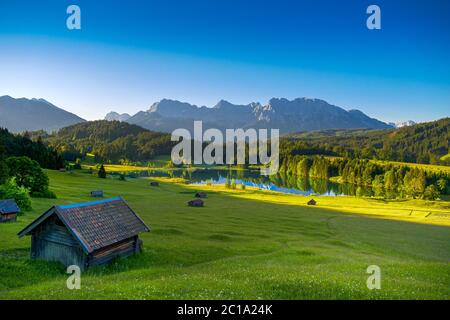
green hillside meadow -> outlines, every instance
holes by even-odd
[[[80,171],[74,173],[48,171],[51,189],[57,194],[58,199],[32,199],[33,211],[20,216],[17,223],[0,224],[0,299],[261,299],[450,299],[450,208],[448,202],[428,202],[420,200],[387,203],[381,200],[346,197],[316,197],[318,207],[309,207],[304,204],[311,198],[253,190],[227,190],[219,186],[188,186],[174,180],[162,179],[160,187],[150,187],[147,179],[129,179],[125,181],[102,179]],[[142,253],[126,259],[120,259],[107,266],[92,268],[82,274],[80,290],[67,290],[65,268],[57,263],[29,260],[30,237],[18,239],[17,233],[40,214],[53,205],[93,200],[87,194],[94,189],[104,189],[106,197],[122,196],[153,230],[141,235],[145,247]],[[381,290],[369,290],[366,285],[367,275],[366,270],[369,265],[378,265],[381,269]],[[196,191],[204,188],[208,193],[204,208],[191,208],[186,205]]]

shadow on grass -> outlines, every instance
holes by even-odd
[[[2,250],[0,253],[0,273],[8,276],[0,278],[0,287],[6,290],[15,289],[32,285],[45,281],[49,281],[55,279],[60,278],[62,274],[65,274],[66,268],[61,263],[38,260],[31,260],[29,257],[29,251],[22,249],[12,249],[10,250]]]

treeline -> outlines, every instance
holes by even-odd
[[[49,135],[43,132],[35,133],[35,136],[40,136],[50,146],[59,152],[63,159],[69,161],[74,161],[77,159],[82,159],[88,154],[94,154],[96,162],[115,163],[125,160],[132,161],[145,161],[162,154],[170,154],[172,146],[170,139],[170,135],[162,133],[153,132],[132,124],[116,121],[105,121],[101,120],[97,121],[86,122],[63,128],[59,132]]]
[[[54,148],[44,145],[42,138],[37,137],[34,141],[31,133],[18,134],[16,135],[11,133],[6,129],[0,128],[0,153],[3,157],[24,156],[36,161],[41,167],[51,169],[59,169],[64,167],[64,160]]]
[[[30,196],[39,197],[54,198],[55,194],[49,190],[49,181],[48,177],[42,168],[55,169],[59,169],[64,167],[64,162],[61,156],[53,149],[45,145],[41,139],[32,140],[29,133],[15,135],[9,132],[5,129],[0,129],[0,199],[15,199],[17,203],[22,210],[29,210],[31,206]]]
[[[449,147],[450,135],[450,117],[440,120],[397,129],[379,130],[330,130],[322,132],[302,133],[291,135],[282,141],[280,152],[285,155],[314,154],[331,155],[359,159],[375,159],[415,163],[450,165]]]
[[[328,158],[321,156],[310,157],[294,155],[284,157],[281,162],[280,169],[281,174],[303,177],[308,177],[322,179],[328,179],[332,177],[338,177],[340,183],[347,183],[365,187],[371,187],[375,196],[391,198],[403,198],[410,197],[414,198],[437,199],[441,195],[445,195],[450,194],[450,174],[446,172],[425,170],[418,168],[414,168],[404,165],[390,164],[378,164],[372,161],[363,159],[335,158]]]
[[[310,156],[316,155],[333,156],[354,159],[373,159],[415,163],[450,165],[449,146],[450,135],[449,131],[450,123],[450,118],[397,129],[379,130],[329,130],[322,132],[301,133],[282,138],[280,142],[280,158],[299,155]],[[141,127],[124,122],[112,121],[91,121],[67,127],[54,134],[49,135],[44,132],[34,132],[31,137],[41,145],[43,141],[59,153],[64,160],[71,161],[82,159],[88,154],[94,154],[97,162],[112,163],[131,161],[147,161],[158,155],[169,155],[175,143],[171,142],[169,134],[152,132]],[[17,154],[22,153],[31,157],[35,154],[39,154],[24,146]],[[53,158],[43,156],[37,161],[46,167],[45,160]],[[59,157],[55,152],[52,157]],[[248,160],[248,145],[246,156]],[[55,161],[49,160],[50,164]]]

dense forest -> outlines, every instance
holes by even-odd
[[[373,159],[415,163],[450,165],[449,147],[450,133],[450,117],[436,121],[397,129],[375,130],[330,130],[317,132],[299,133],[281,138],[280,144],[280,159],[297,155],[318,155],[342,157],[352,159]],[[41,144],[42,140],[61,155],[65,160],[73,161],[78,158],[82,159],[87,154],[93,154],[98,162],[143,161],[149,160],[159,155],[169,155],[173,145],[168,134],[153,132],[135,125],[116,121],[93,121],[70,126],[62,129],[58,132],[50,135],[44,132],[34,132],[31,137]]]
[[[6,129],[0,129],[0,199],[15,199],[20,208],[25,211],[31,208],[30,196],[37,197],[54,198],[55,194],[49,190],[49,180],[45,172],[42,167],[50,169],[59,169],[64,167],[64,162],[60,155],[53,149],[43,144],[41,140],[34,141],[30,139],[29,134],[17,135],[10,134]]]
[[[378,163],[374,161],[363,159],[355,159],[319,156],[307,156],[291,155],[283,158],[280,167],[280,174],[282,175],[322,179],[338,178],[339,182],[351,184],[363,187],[371,187],[375,196],[380,196],[388,198],[402,198],[409,197],[416,198],[437,199],[442,195],[446,195],[450,194],[450,175],[448,171],[432,170],[425,170],[418,168],[414,168],[406,165],[390,163]]]
[[[50,135],[43,132],[37,132],[33,133],[35,138],[44,139],[48,145],[57,150],[66,161],[75,161],[77,158],[82,159],[88,154],[93,154],[98,162],[118,162],[122,160],[138,161],[149,160],[158,155],[165,154],[170,154],[172,145],[169,134],[153,132],[135,125],[132,125],[125,122],[100,120],[82,123],[70,126],[62,129],[58,132]]]
[[[289,136],[281,142],[281,155],[297,155],[316,154],[340,156],[348,158],[369,159],[375,159],[415,163],[450,165],[449,147],[450,135],[450,117],[436,121],[418,124],[412,126],[395,129],[377,130],[329,130],[320,132],[298,133]]]
[[[447,171],[437,170],[427,170],[390,162],[383,163],[375,160],[383,160],[412,163],[450,165],[449,149],[450,131],[450,117],[436,121],[397,129],[377,130],[330,130],[318,132],[299,133],[283,138],[280,143],[280,173],[287,176],[306,177],[321,179],[338,178],[339,182],[364,187],[369,187],[374,193],[373,195],[393,198],[416,197],[435,199],[442,195],[450,194],[450,176]]]
[[[64,167],[64,161],[55,149],[44,144],[42,138],[32,139],[31,133],[25,133],[21,135],[15,135],[11,133],[6,129],[0,128],[0,157],[5,158],[15,156],[25,156],[37,162],[41,167],[51,169],[59,169]]]

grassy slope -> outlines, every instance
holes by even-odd
[[[104,180],[81,173],[49,172],[52,189],[58,193],[58,200],[33,199],[33,211],[20,217],[18,223],[0,224],[0,273],[6,276],[0,277],[0,298],[49,298],[54,299],[69,298],[97,299],[104,298],[124,299],[135,298],[159,299],[184,298],[279,298],[283,299],[346,298],[432,298],[449,299],[450,230],[445,206],[434,204],[431,209],[440,212],[427,217],[417,217],[417,224],[408,215],[396,213],[404,207],[430,211],[426,202],[388,203],[351,198],[318,198],[318,208],[304,207],[307,198],[291,195],[276,195],[253,190],[231,191],[216,187],[196,186],[195,188],[211,189],[204,208],[188,208],[185,203],[193,197],[194,187],[165,182],[159,187],[150,187],[145,179],[135,179],[124,182],[110,179]],[[122,195],[151,227],[153,231],[142,235],[145,250],[142,254],[116,262],[109,266],[90,269],[82,275],[82,289],[71,291],[66,288],[66,274],[60,264],[28,260],[29,238],[19,239],[15,236],[19,230],[53,204],[92,200],[87,195],[90,190],[101,188],[107,196]],[[371,291],[366,288],[366,268],[373,264],[380,265],[382,274],[382,290]],[[355,214],[367,212],[372,215]],[[325,207],[334,207],[334,211]]]

